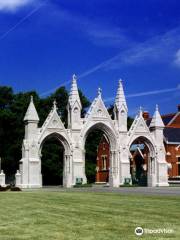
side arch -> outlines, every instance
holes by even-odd
[[[62,144],[64,148],[65,154],[69,154],[70,156],[71,152],[71,144],[69,140],[64,136],[64,134],[54,131],[55,132],[45,132],[38,142],[39,146],[39,157],[41,154],[42,147],[45,141],[51,138],[55,138],[56,139]]]
[[[135,135],[130,141],[128,145],[129,151],[129,161],[131,161],[132,167],[131,169],[133,173],[135,171],[137,170],[133,170],[135,165],[135,169],[136,169],[137,165],[136,165],[137,163],[140,167],[138,168],[141,168],[141,173],[148,187],[154,186],[154,185],[156,181],[156,168],[157,170],[156,161],[156,157],[157,159],[156,152],[156,147],[152,139],[150,137],[142,135]],[[140,152],[140,158],[137,162],[131,154],[130,149],[133,144],[138,145],[137,148]],[[140,145],[141,145],[144,144],[144,147],[140,151]],[[146,149],[146,146],[148,150],[142,150],[145,149]],[[135,175],[131,173],[133,177]],[[142,152],[145,151],[144,153]],[[138,161],[141,160],[140,162]]]
[[[41,153],[44,142],[48,139],[53,138],[57,139],[62,145],[64,149],[63,160],[63,186],[66,187],[70,187],[74,184],[72,184],[73,180],[73,158],[72,154],[71,143],[70,141],[65,134],[57,131],[53,131],[51,132],[45,131],[42,136],[39,140],[38,142],[39,146],[39,150],[38,155],[39,153],[40,167],[41,165]],[[42,176],[41,177],[42,179]]]
[[[151,157],[155,157],[156,153],[156,149],[155,145],[153,141],[150,137],[147,136],[142,134],[143,135],[134,135],[131,139],[128,144],[128,148],[130,148],[133,143],[134,142],[139,139],[140,139],[145,143],[148,148],[151,155]]]

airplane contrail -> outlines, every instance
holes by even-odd
[[[45,96],[53,92],[54,91],[55,91],[59,88],[63,86],[67,86],[70,82],[71,84],[71,80],[64,82],[61,84],[55,87],[54,88],[40,94],[41,97]]]
[[[116,55],[111,58],[108,58],[110,59],[104,61],[92,68],[86,71],[78,76],[78,79],[81,79],[85,77],[86,76],[90,75],[90,74],[95,72],[103,67],[117,59],[121,56],[121,53],[120,53]]]
[[[166,89],[156,90],[144,92],[137,93],[131,94],[126,95],[126,98],[132,98],[144,96],[155,95],[166,93],[170,92],[174,92],[180,90],[180,86],[179,84],[176,88],[172,88]],[[109,102],[114,100],[115,98],[113,97],[109,97],[111,98],[107,98],[103,101],[105,102]]]
[[[35,13],[42,7],[43,7],[48,0],[46,0],[30,12],[18,22],[7,31],[0,36],[0,40],[4,39],[8,34],[14,30],[26,20],[29,18]]]
[[[110,58],[107,60],[102,62],[96,66],[90,69],[79,75],[77,75],[78,80],[84,78],[84,77],[89,75],[94,72],[100,69],[113,61],[119,58],[120,54],[115,55],[114,57]],[[66,86],[72,81],[67,81],[59,85],[58,86],[51,89],[47,91],[40,94],[40,96],[44,96],[49,94],[56,90],[58,88],[62,86]]]

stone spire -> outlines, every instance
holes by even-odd
[[[30,104],[29,105],[26,113],[24,119],[24,121],[29,121],[38,122],[39,120],[39,119],[36,109],[34,105],[33,98],[33,96],[31,96]]]
[[[157,104],[156,106],[156,110],[153,116],[152,120],[150,124],[150,128],[164,128],[164,124],[162,120],[161,116],[159,112],[159,108]]]
[[[98,88],[98,98],[101,98],[102,96],[102,89],[100,88]]]
[[[142,106],[140,106],[139,111],[139,117],[142,117],[143,115],[143,110]]]
[[[52,111],[56,111],[57,109],[57,103],[55,99],[53,102],[53,104]]]
[[[121,78],[119,81],[119,84],[116,97],[115,102],[115,104],[118,110],[119,109],[122,107],[123,104],[127,111],[127,105],[125,96],[123,86]]]
[[[78,90],[77,83],[77,76],[74,74],[72,77],[72,83],[70,92],[69,97],[69,103],[71,107],[73,106],[76,101],[79,103],[79,104],[81,108],[81,103]]]

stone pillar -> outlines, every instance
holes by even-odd
[[[35,140],[29,141],[31,140],[25,140],[23,141],[22,154],[23,158],[20,160],[21,164],[20,170],[21,174],[21,187],[24,188],[41,188],[42,186],[41,164],[41,160],[39,154],[39,145]]]
[[[63,186],[68,188],[72,187],[73,183],[72,185],[72,157],[71,155],[65,154],[64,157],[64,164],[63,179]]]
[[[118,159],[118,155],[116,151],[110,151],[110,165],[109,180],[110,187],[119,187],[119,168]]]
[[[120,147],[120,154],[119,152],[120,158],[120,164],[119,162],[120,166],[120,185],[123,185],[125,182],[125,178],[127,178],[131,179],[130,168],[129,150],[128,147],[124,146]]]
[[[78,148],[74,148],[73,153],[72,165],[73,167],[72,174],[73,176],[72,185],[75,185],[76,183],[76,178],[82,178],[83,182],[83,184],[86,184],[87,182],[87,180],[85,172],[85,150],[79,147]]]
[[[15,180],[16,182],[15,183],[17,187],[21,187],[21,183],[22,185],[21,180],[21,174],[19,170],[17,170],[17,172],[15,176]]]
[[[3,171],[4,170],[1,170],[0,177],[0,186],[4,187],[5,185],[6,187],[5,180],[5,175]]]
[[[157,157],[157,166],[156,170],[157,174],[156,172],[157,177],[156,181],[156,186],[169,186],[168,179],[168,165],[165,159],[165,151],[164,147],[160,147],[158,148]]]
[[[156,157],[149,157],[148,162],[148,166],[147,185],[149,187],[155,187],[156,185]]]

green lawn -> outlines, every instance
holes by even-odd
[[[125,195],[110,193],[63,192],[51,192],[40,191],[36,192],[10,192],[0,193],[0,240],[14,239],[45,240],[54,240],[58,239],[71,240],[78,239],[96,240],[137,239],[180,239],[180,198],[176,197],[139,196]],[[145,235],[142,237],[135,237],[134,230],[138,225],[147,228],[170,228],[174,230],[175,234],[157,235]]]

